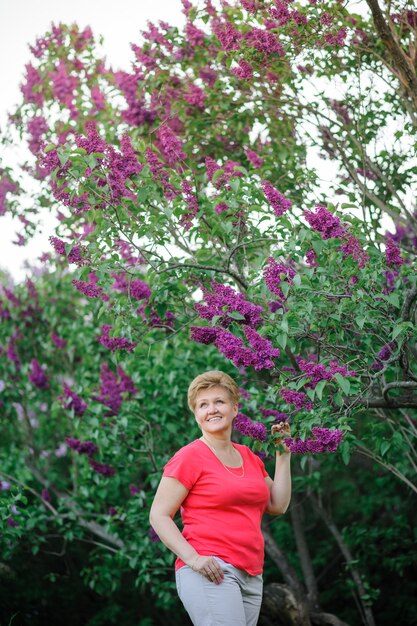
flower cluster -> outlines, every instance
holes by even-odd
[[[284,280],[291,284],[296,272],[294,268],[289,265],[277,262],[273,257],[269,257],[266,265],[264,269],[264,280],[269,290],[273,293],[277,295],[283,300],[285,299],[282,291],[280,285]]]
[[[130,279],[125,272],[118,274],[113,274],[115,281],[112,286],[112,289],[124,292],[131,298],[139,301],[144,300],[148,302],[152,293],[152,290],[146,282],[140,279]]]
[[[63,385],[63,389],[65,397],[65,404],[68,409],[73,410],[75,415],[81,417],[84,413],[87,408],[87,404],[65,383]]]
[[[303,392],[299,392],[291,389],[283,388],[280,391],[280,395],[287,404],[293,404],[298,412],[303,409],[308,411],[312,409],[313,405],[312,401],[308,399],[308,396]]]
[[[66,437],[65,442],[69,448],[75,451],[79,454],[85,454],[90,457],[95,454],[98,450],[98,448],[93,442],[89,441],[82,442],[81,440],[74,438]]]
[[[339,218],[328,211],[326,207],[322,205],[317,205],[315,208],[315,213],[311,211],[304,211],[305,218],[313,229],[321,233],[324,240],[331,238],[336,238],[346,236],[346,229],[343,227]]]
[[[285,56],[285,52],[283,47],[274,34],[266,30],[262,30],[254,27],[245,37],[247,45],[257,50],[265,55],[269,55],[276,54],[281,57]]]
[[[337,373],[345,377],[356,376],[356,371],[350,370],[345,366],[341,366],[335,361],[330,362],[327,370],[325,365],[319,363],[315,363],[311,361],[307,361],[301,358],[297,358],[297,363],[301,371],[307,375],[310,379],[310,382],[305,386],[309,388],[313,388],[322,380],[331,381]]]
[[[235,430],[239,431],[242,435],[251,437],[253,439],[261,441],[265,441],[267,437],[267,427],[263,424],[259,422],[254,422],[246,415],[242,413],[238,413],[234,421],[233,426]]]
[[[80,266],[84,265],[85,261],[82,255],[82,246],[78,244],[72,246],[68,254],[67,254],[65,249],[66,245],[64,241],[56,237],[52,236],[48,239],[57,253],[61,255],[66,257],[69,263],[74,263]]]
[[[210,157],[206,157],[205,161],[207,174],[209,181],[214,183],[213,184],[216,188],[220,188],[225,184],[227,189],[227,182],[233,177],[241,177],[243,176],[242,172],[235,169],[235,168],[240,167],[238,163],[229,160],[225,162],[224,166],[220,166]],[[223,172],[213,180],[214,176],[220,169]]]
[[[242,339],[237,337],[227,330],[217,327],[212,328],[200,327],[191,327],[191,339],[197,342],[207,344],[212,343],[230,360],[238,367],[246,367],[253,366],[255,370],[266,369],[272,369],[274,366],[273,359],[279,357],[280,351],[272,346],[272,344],[269,340],[262,337],[252,328],[248,326],[244,326],[244,333],[251,347],[246,347]]]
[[[365,264],[369,261],[369,255],[363,250],[359,240],[350,233],[346,233],[343,238],[344,242],[339,250],[343,253],[343,258],[346,259],[350,255],[352,256],[353,260],[357,262],[359,268],[363,268]]]
[[[263,163],[264,163],[264,159],[257,154],[254,150],[250,149],[246,149],[245,153],[248,159],[255,169],[262,167]]]
[[[98,336],[99,342],[114,353],[117,350],[122,349],[132,353],[137,344],[136,342],[131,342],[126,339],[122,337],[110,337],[109,334],[113,326],[105,324],[101,326],[102,335]]]
[[[44,143],[43,138],[44,134],[48,131],[48,126],[45,119],[41,115],[37,115],[27,122],[27,130],[29,134],[29,138],[28,145],[29,149],[34,155],[38,155],[42,148]]]
[[[74,93],[78,85],[78,81],[76,77],[71,75],[70,71],[63,60],[61,59],[54,71],[49,74],[53,85],[53,93],[55,98],[68,109],[73,118],[77,118],[77,113],[73,103],[74,97]]]
[[[290,437],[283,439],[285,445],[289,448],[291,452],[303,454],[309,453],[316,454],[314,453],[335,452],[341,442],[343,435],[342,431],[337,429],[333,430],[319,427],[315,427],[311,429],[315,439],[307,439],[303,441],[301,438],[294,439]]]
[[[123,393],[133,395],[137,394],[137,390],[133,382],[120,366],[117,367],[117,374],[111,371],[107,364],[101,365],[100,378],[99,394],[92,397],[93,400],[97,401],[106,406],[111,410],[108,416],[118,415],[123,399]]]
[[[401,257],[400,250],[391,237],[386,240],[386,247],[385,251],[386,263],[390,266],[400,266],[405,263],[405,260]]]
[[[186,155],[182,149],[181,140],[177,137],[172,129],[166,124],[165,124],[160,127],[158,135],[161,151],[168,165],[172,167],[179,161],[186,159]]]
[[[174,199],[177,195],[177,191],[169,182],[170,175],[168,171],[164,169],[163,165],[159,160],[155,152],[150,148],[146,148],[145,153],[145,157],[149,167],[152,177],[156,182],[160,183],[164,191],[164,194],[167,199],[170,200]]]
[[[263,417],[265,418],[269,417],[273,417],[275,418],[275,422],[278,423],[283,422],[288,420],[289,416],[287,413],[285,413],[272,409],[267,409],[261,408],[260,411]]]
[[[188,90],[184,95],[184,99],[191,105],[200,109],[204,109],[205,105],[206,94],[203,89],[192,83],[188,85]]]
[[[26,102],[36,104],[39,108],[43,106],[44,99],[42,89],[44,82],[38,70],[34,68],[30,63],[25,66],[26,70],[26,82],[20,86],[21,91]]]
[[[6,203],[7,199],[7,194],[12,193],[17,193],[18,189],[17,185],[6,176],[1,176],[0,181],[0,216],[6,215],[7,207]],[[0,174],[2,173],[0,169]]]
[[[272,207],[276,216],[279,217],[285,213],[286,211],[290,209],[292,205],[291,201],[285,198],[268,180],[262,180],[261,186],[265,196],[269,203]]]
[[[100,474],[105,477],[111,477],[115,474],[116,470],[112,467],[106,464],[100,463],[92,458],[94,454],[98,452],[98,448],[94,443],[90,441],[82,442],[78,439],[66,437],[65,441],[68,446],[79,454],[84,454],[88,457],[90,465],[95,472]]]
[[[213,280],[211,284],[213,292],[209,292],[207,289],[203,288],[203,293],[206,304],[195,304],[194,306],[201,318],[211,321],[215,317],[219,317],[218,323],[225,327],[229,326],[234,319],[231,313],[236,312],[242,317],[235,321],[253,327],[259,326],[261,319],[262,307],[253,304],[247,301],[244,294],[237,292],[231,287],[217,282]]]
[[[213,31],[220,43],[223,50],[229,51],[232,50],[239,50],[242,36],[234,27],[232,23],[227,21],[213,20]]]
[[[53,331],[51,333],[51,339],[53,343],[57,348],[61,350],[65,348],[68,342],[59,336]]]
[[[87,297],[90,298],[99,298],[104,301],[108,301],[109,297],[104,293],[103,289],[94,282],[87,282],[79,280],[74,279],[71,281],[75,288]]]
[[[187,204],[188,210],[183,213],[180,220],[181,225],[188,231],[192,225],[192,221],[197,214],[199,208],[197,196],[193,189],[191,185],[187,180],[183,180],[181,184],[184,199],[186,204]]]
[[[237,67],[232,68],[232,73],[239,78],[243,79],[241,80],[251,81],[253,74],[253,67],[248,62],[243,59],[240,59]]]
[[[45,389],[49,387],[48,378],[44,370],[40,365],[37,359],[31,359],[31,369],[28,376],[30,381],[33,385],[39,389]]]

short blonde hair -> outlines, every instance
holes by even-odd
[[[240,398],[240,391],[236,382],[227,374],[218,370],[211,370],[196,377],[189,386],[187,397],[189,407],[194,413],[197,395],[203,390],[211,388],[215,386],[220,386],[228,392],[231,398],[233,403],[238,403]]]

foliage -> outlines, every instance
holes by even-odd
[[[311,562],[316,570],[335,559],[320,528],[332,504],[340,550],[353,550],[357,566],[339,570],[340,584],[335,592],[322,592],[321,603],[354,621],[354,610],[335,600],[353,586],[365,623],[372,624],[371,604],[381,602],[385,583],[373,552],[362,553],[359,537],[376,518],[379,504],[369,494],[353,462],[359,458],[390,471],[379,487],[394,507],[393,475],[408,499],[417,491],[415,476],[416,395],[415,270],[416,219],[408,197],[416,176],[414,153],[417,89],[408,55],[415,38],[415,12],[382,13],[374,1],[359,15],[340,3],[242,2],[214,7],[210,1],[196,7],[184,1],[185,29],[150,25],[140,45],[133,45],[134,61],[130,72],[114,71],[105,64],[91,30],[60,24],[36,42],[22,89],[23,102],[12,118],[15,130],[28,141],[33,158],[19,175],[5,166],[0,177],[0,214],[9,211],[23,223],[20,242],[31,236],[42,213],[58,216],[59,224],[49,252],[42,255],[42,275],[14,288],[4,284],[1,308],[0,344],[6,357],[1,363],[2,434],[0,507],[6,523],[1,550],[8,563],[19,553],[22,539],[33,554],[80,552],[79,543],[86,543],[81,577],[95,594],[119,594],[128,579],[145,596],[150,588],[158,607],[168,611],[173,601],[168,569],[171,558],[152,542],[146,516],[163,464],[176,449],[194,437],[184,394],[191,378],[207,368],[222,368],[238,378],[243,390],[239,437],[268,459],[267,427],[277,419],[291,420],[292,438],[286,442],[296,455],[296,492],[305,493],[314,512],[316,550]],[[411,536],[393,533],[394,554],[387,558],[387,570],[406,576],[413,564],[400,553],[409,549]],[[376,547],[392,522],[390,514],[375,526],[372,545]],[[327,183],[313,165],[319,152],[333,178]],[[402,503],[400,525],[407,528],[411,505]],[[33,202],[23,202],[29,176]],[[360,502],[347,496],[357,489],[364,490]],[[293,550],[287,558],[298,568],[298,555]],[[322,576],[334,576],[334,564]],[[396,611],[384,605],[384,616]],[[277,541],[282,531],[272,525]],[[376,87],[385,86],[382,100]],[[359,505],[365,518],[357,520]]]

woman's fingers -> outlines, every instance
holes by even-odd
[[[210,580],[218,585],[224,577],[224,574],[222,569],[216,560],[212,557],[203,556],[199,556],[193,565],[193,570],[205,576]]]

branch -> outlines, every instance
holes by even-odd
[[[386,21],[377,0],[365,0],[371,10],[376,29],[386,50],[393,61],[395,69],[398,71],[398,78],[403,85],[406,91],[406,95],[410,95],[414,105],[417,109],[417,77],[411,61],[407,56],[396,38],[390,26]]]
[[[213,271],[217,273],[227,274],[233,278],[243,289],[247,290],[248,284],[234,272],[226,269],[220,268],[213,266],[207,266],[198,264],[186,263],[177,263],[168,265],[165,269],[157,271],[160,273],[167,271],[170,271],[175,269],[190,268],[196,269],[202,271]]]

